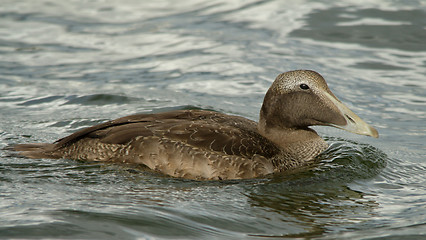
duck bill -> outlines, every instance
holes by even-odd
[[[332,101],[346,121],[346,125],[331,124],[329,125],[351,132],[357,134],[369,136],[376,138],[378,138],[379,135],[377,130],[368,124],[364,121],[341,102],[334,96],[326,92],[324,92],[326,97],[331,101]]]

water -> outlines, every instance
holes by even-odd
[[[158,1],[151,3],[133,0],[121,1],[26,1],[2,0],[0,11],[0,149],[12,143],[50,142],[85,127],[133,113],[195,107],[235,114],[256,120],[263,95],[276,75],[284,71],[303,68],[316,70],[326,78],[332,91],[355,112],[379,130],[380,138],[376,139],[350,134],[337,129],[319,127],[315,129],[332,145],[320,158],[318,165],[289,174],[262,179],[222,182],[201,182],[169,178],[126,166],[90,163],[68,160],[33,159],[19,158],[4,150],[0,151],[0,238],[107,239],[262,239],[269,237],[331,239],[420,239],[426,236],[426,166],[425,162],[426,112],[426,4],[421,1],[315,1],[303,0],[281,1]]]

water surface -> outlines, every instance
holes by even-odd
[[[17,157],[4,150],[0,151],[0,238],[121,239],[264,239],[268,237],[331,239],[419,239],[426,236],[425,140],[426,136],[426,44],[426,5],[421,1],[341,1],[337,2],[301,0],[285,1],[157,1],[153,4],[142,1],[21,1],[5,0],[0,6],[0,149],[13,143],[51,142],[79,129],[129,114],[192,107],[215,110],[256,120],[265,92],[277,74],[294,69],[311,69],[319,72],[326,78],[332,91],[355,112],[380,131],[380,139],[350,134],[334,128],[319,127],[315,128],[330,144],[330,148],[320,156],[316,165],[296,172],[269,178],[221,182],[201,182],[171,178],[127,166],[81,162],[72,160],[30,159]]]

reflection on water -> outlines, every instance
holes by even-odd
[[[316,164],[288,174],[259,179],[221,182],[199,182],[171,178],[130,166],[89,163],[68,160],[28,159],[17,157],[6,151],[0,151],[1,209],[0,238],[116,238],[125,239],[144,238],[238,239],[264,237],[354,239],[381,237],[418,239],[425,235],[425,171],[424,157],[426,85],[424,80],[426,56],[425,5],[420,1],[360,1],[347,0],[336,2],[302,0],[286,1],[214,1],[194,0],[182,2],[168,1],[153,2],[128,0],[122,1],[19,1],[5,0],[0,10],[0,149],[12,143],[50,142],[85,127],[133,113],[162,111],[168,109],[195,108],[209,109],[244,116],[256,121],[264,93],[278,73],[294,69],[313,69],[323,74],[334,93],[347,105],[379,130],[381,138],[375,139],[354,135],[331,128],[314,128],[330,143],[330,148],[319,157]]]
[[[248,196],[252,205],[266,209],[282,217],[282,221],[301,225],[296,233],[291,228],[283,232],[291,233],[284,236],[302,237],[319,236],[343,225],[349,229],[360,223],[367,221],[369,217],[376,215],[375,211],[379,206],[378,202],[364,197],[370,194],[354,190],[346,185],[356,179],[368,179],[379,173],[385,166],[386,155],[370,146],[363,146],[355,143],[351,145],[342,140],[328,139],[332,143],[329,149],[319,157],[320,162],[312,170],[294,174],[289,176],[283,176],[287,181],[283,182],[281,178],[276,178],[273,182],[260,186]],[[270,217],[270,214],[264,216]]]
[[[319,236],[336,228],[341,228],[343,224],[348,229],[364,221],[363,219],[376,215],[375,210],[379,204],[376,202],[363,199],[363,194],[343,186],[323,187],[326,182],[321,186],[311,187],[303,186],[293,186],[290,188],[284,188],[280,185],[276,186],[277,191],[271,191],[271,189],[261,189],[249,196],[253,206],[264,209],[268,209],[273,213],[265,214],[269,219],[273,214],[283,222],[291,222],[291,225],[299,225],[297,229],[293,226],[274,233],[269,233],[269,235],[296,236],[304,237],[311,236]],[[320,189],[320,191],[313,192],[312,189]]]

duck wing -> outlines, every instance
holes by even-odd
[[[132,115],[110,121],[84,129],[59,140],[54,143],[56,150],[73,144],[82,139],[96,139],[105,144],[121,144],[125,145],[139,137],[145,138],[154,136],[159,138],[183,143],[201,150],[219,152],[228,155],[232,155],[250,158],[257,154],[268,158],[273,156],[280,151],[277,147],[257,132],[257,123],[241,117],[228,115],[211,111],[199,110],[180,110],[170,112],[154,114],[142,114]]]

